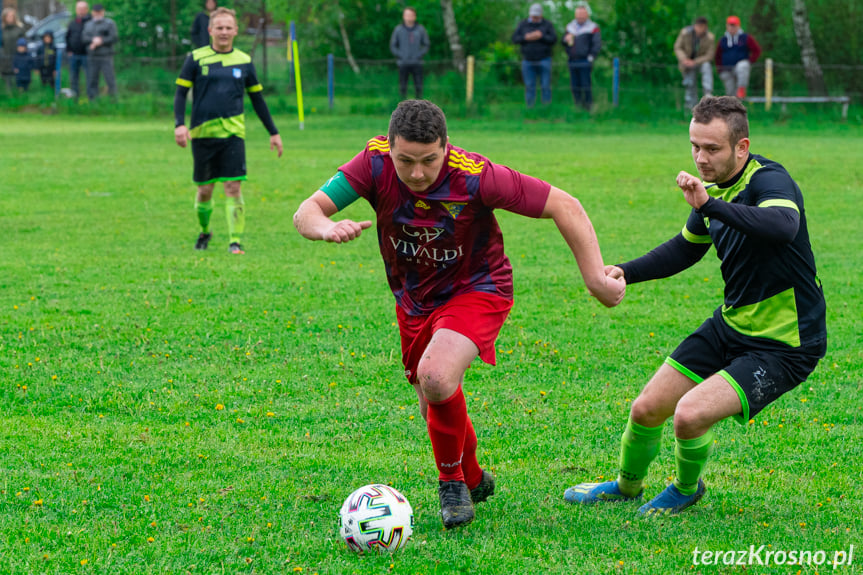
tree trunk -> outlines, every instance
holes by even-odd
[[[821,68],[818,59],[811,33],[805,0],[794,0],[792,17],[797,41],[800,48],[801,58],[804,67],[809,93],[812,96],[826,95],[826,89]]]
[[[343,11],[338,7],[338,22],[340,33],[346,53],[346,56],[350,66],[356,75],[360,75],[360,70],[353,56],[349,39],[344,22],[345,17]]]
[[[460,73],[464,73],[465,69],[465,57],[464,48],[461,44],[456,20],[453,8],[453,4],[452,0],[441,0],[441,4],[444,26],[447,38],[449,43],[453,58],[453,64]]]

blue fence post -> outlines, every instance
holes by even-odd
[[[61,87],[62,64],[64,49],[57,49],[56,54],[56,67],[55,90],[55,99],[59,98]]]
[[[619,79],[620,65],[619,58],[615,57],[613,61],[613,106],[616,107],[619,105]]]
[[[328,85],[328,94],[329,108],[331,111],[334,107],[334,57],[332,53],[327,54]]]

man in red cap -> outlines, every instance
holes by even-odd
[[[761,53],[761,48],[752,36],[742,30],[739,17],[731,15],[726,19],[726,33],[720,40],[717,46],[715,58],[716,65],[724,85],[726,95],[735,96],[741,99],[745,98],[750,76],[751,64],[757,61]]]

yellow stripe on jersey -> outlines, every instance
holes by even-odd
[[[211,48],[207,51],[208,46],[193,52],[193,58],[202,66],[211,65],[216,63],[220,63],[225,67],[236,65],[247,64],[251,62],[251,58],[248,54],[236,49],[229,53],[220,53],[216,52]]]
[[[248,88],[247,87],[247,92],[250,93],[254,93],[263,91],[263,88],[261,84],[257,84]]]
[[[367,149],[371,151],[378,151],[383,153],[390,152],[390,147],[387,139],[383,138],[373,138],[367,142]]]
[[[183,79],[184,78],[179,78],[176,80],[176,84],[182,87],[192,88],[193,84],[191,81]]]
[[[460,169],[474,175],[479,175],[485,165],[485,161],[480,161],[478,162],[467,157],[451,149],[448,163],[450,167]]]
[[[770,199],[758,204],[758,207],[766,208],[771,207],[785,207],[793,209],[799,213],[799,208],[796,203],[790,200],[784,199]]]
[[[707,244],[712,243],[711,236],[707,235],[697,235],[693,233],[685,226],[684,226],[681,233],[685,239],[691,243],[700,244]]]

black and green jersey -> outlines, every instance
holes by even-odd
[[[236,49],[226,53],[216,52],[210,45],[194,50],[187,58],[176,82],[178,86],[189,89],[194,86],[190,132],[192,138],[226,138],[232,136],[245,137],[244,102],[245,93],[254,94],[261,92],[263,88],[257,78],[254,66],[249,55]]]
[[[711,197],[699,210],[692,210],[681,233],[646,256],[622,265],[628,283],[663,277],[684,269],[702,257],[712,243],[716,248],[725,285],[722,317],[731,328],[745,335],[773,340],[795,347],[816,343],[826,338],[825,304],[810,243],[802,194],[797,184],[780,164],[760,156],[751,154],[744,168],[731,180],[720,185],[706,185]]]

